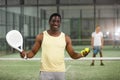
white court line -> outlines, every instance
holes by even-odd
[[[12,60],[10,61],[14,60],[12,61],[17,60],[15,61],[20,60],[25,60],[23,61],[30,60],[40,60],[40,58],[33,58],[29,59],[17,58],[0,58],[0,60],[4,60],[2,61],[7,60]]]
[[[26,67],[31,66],[38,66],[40,65],[8,65],[10,66],[18,67],[22,67],[25,66],[23,67],[28,66]],[[7,64],[5,65],[0,65],[0,66],[4,66],[4,67],[8,66]]]
[[[98,60],[111,61],[120,61],[120,57],[94,57],[96,58],[90,57],[84,57],[76,60],[85,61],[94,60]],[[70,58],[69,58],[65,58],[65,60],[75,60]]]

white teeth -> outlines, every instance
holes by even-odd
[[[59,26],[53,26],[57,28]]]

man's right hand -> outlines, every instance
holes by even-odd
[[[24,51],[20,52],[21,59],[22,58],[27,58],[27,53],[26,55],[25,51]]]

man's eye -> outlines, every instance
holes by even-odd
[[[52,22],[56,22],[54,19]]]
[[[55,20],[54,20],[51,22],[59,22]]]

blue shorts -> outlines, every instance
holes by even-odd
[[[101,50],[101,47],[99,46],[94,46],[93,50],[93,54],[95,54],[95,55],[99,52],[100,54]]]

